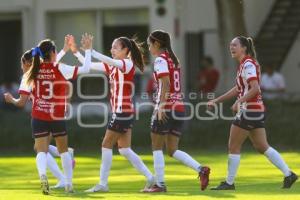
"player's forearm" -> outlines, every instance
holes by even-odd
[[[117,59],[113,59],[98,52],[94,50],[92,50],[92,56],[98,60],[99,60],[109,65],[116,67],[120,69],[122,69],[124,64],[123,61]]]
[[[85,55],[84,62],[83,66],[79,67],[78,70],[78,74],[84,74],[89,73],[90,69],[91,61],[91,49],[90,51],[89,49],[85,51]]]
[[[12,98],[10,102],[8,103],[10,103],[17,107],[22,108],[25,106],[26,102],[27,101],[25,101],[20,98],[16,99],[17,98]]]
[[[162,108],[163,108],[166,103],[169,93],[170,84],[169,81],[165,80],[161,80],[162,82],[162,89],[160,98],[160,102],[159,107]]]
[[[60,62],[60,61],[66,53],[67,52],[63,49],[57,54],[56,58],[56,62]]]
[[[229,90],[229,91],[217,98],[216,97],[216,101],[214,102],[218,103],[231,99],[234,97],[236,97],[238,94],[237,88],[235,87],[233,87],[233,88]]]

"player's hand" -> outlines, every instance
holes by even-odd
[[[70,36],[72,36],[68,34],[68,35],[65,36],[64,41],[64,45],[63,49],[65,52],[69,51],[70,47],[69,43],[70,39]]]
[[[158,121],[164,123],[166,123],[169,118],[166,114],[164,110],[165,109],[159,109],[158,112]]]
[[[231,110],[235,113],[237,113],[239,110],[240,103],[237,101],[232,105]]]
[[[214,99],[207,102],[207,110],[212,110],[216,105],[216,99]]]
[[[76,38],[72,35],[69,35],[69,43],[68,43],[70,50],[71,48],[72,53],[76,53],[78,50],[77,45],[75,39]]]
[[[84,50],[92,49],[93,37],[92,35],[86,33],[82,35],[81,44],[82,45],[81,49]]]
[[[4,98],[7,103],[13,103],[13,96],[8,92],[6,93],[4,93]]]

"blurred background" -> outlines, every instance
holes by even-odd
[[[139,41],[145,42],[150,32],[157,29],[163,29],[171,34],[173,47],[182,65],[182,77],[183,91],[186,95],[185,101],[194,105],[199,102],[206,101],[209,94],[218,95],[233,87],[237,63],[230,58],[228,46],[231,40],[238,35],[250,36],[255,40],[258,56],[258,60],[262,68],[262,81],[261,85],[268,112],[267,129],[270,142],[287,149],[299,149],[300,135],[300,89],[299,85],[300,63],[300,1],[294,0],[0,0],[0,102],[1,109],[0,114],[0,147],[1,151],[14,150],[32,150],[32,144],[29,113],[19,110],[7,105],[3,102],[3,92],[10,91],[17,96],[18,84],[22,75],[20,64],[20,57],[24,51],[37,45],[40,40],[50,38],[56,42],[58,49],[62,48],[65,35],[70,33],[74,35],[79,43],[81,34],[87,32],[94,35],[94,48],[109,55],[110,46],[114,38],[121,36],[138,37]],[[202,121],[194,118],[187,121],[182,141],[183,146],[194,148],[225,149],[231,121],[219,119],[207,121]],[[77,125],[78,116],[68,122],[70,139],[70,144],[81,151],[98,149],[106,128],[82,128]],[[150,150],[150,123],[151,109],[141,110],[141,118],[134,124],[133,143],[134,148],[144,148]],[[144,74],[138,73],[135,82],[136,102],[144,102],[141,97],[144,93],[151,94],[153,85],[151,77],[153,58],[146,53],[146,59],[149,66]],[[89,78],[81,81],[82,92],[86,94],[102,94],[105,85],[103,79]],[[102,111],[92,108],[85,108],[84,120],[87,124],[99,121],[107,114]],[[69,52],[62,61],[68,64],[79,64]],[[75,106],[83,102],[75,91],[72,100]],[[224,107],[224,111],[227,116],[232,115],[229,108],[232,102],[228,102]],[[205,107],[198,111],[205,117]],[[195,94],[193,99],[188,97],[190,93]],[[102,99],[101,102],[107,102],[107,99]]]

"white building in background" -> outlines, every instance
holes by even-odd
[[[215,2],[214,0],[0,0],[0,24],[1,28],[0,37],[0,42],[9,45],[21,47],[18,55],[24,50],[28,49],[36,45],[38,41],[48,37],[56,41],[58,48],[62,48],[64,34],[71,33],[78,37],[85,32],[92,33],[95,37],[95,49],[108,52],[112,40],[116,35],[129,33],[131,35],[136,32],[143,40],[152,30],[161,29],[168,31],[173,36],[173,46],[184,68],[184,82],[186,87],[193,78],[190,72],[197,71],[196,67],[201,55],[211,55],[215,61],[215,65],[222,71],[222,53],[219,45],[217,31],[217,16]],[[273,4],[274,0],[244,0],[245,6],[245,19],[247,29],[250,36],[254,37],[259,30]],[[299,67],[300,57],[298,56],[300,48],[300,37],[298,37],[285,62],[282,71],[287,80],[287,88],[288,92],[300,92],[300,87],[297,86],[298,75],[300,71]],[[5,27],[6,22],[13,21],[17,24],[21,25],[20,29],[14,29],[20,32],[21,39],[8,42],[6,36],[2,34],[4,29],[10,29]],[[157,10],[160,6],[166,8],[166,13],[162,16],[158,15]],[[19,59],[16,54],[12,54],[9,59]],[[232,66],[232,82],[234,78],[235,66]],[[218,91],[222,91],[226,89],[219,84]],[[70,54],[66,59],[72,63]],[[0,61],[4,59],[2,57],[0,52]],[[1,70],[6,66],[0,65]],[[186,63],[191,63],[190,67]]]

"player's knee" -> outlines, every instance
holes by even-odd
[[[228,145],[228,152],[231,154],[239,154],[241,149],[242,148],[238,145]]]
[[[175,148],[169,148],[168,147],[167,152],[170,157],[173,157],[173,155],[177,149]]]
[[[112,142],[103,140],[102,145],[103,148],[107,148],[112,149],[113,145],[112,146]]]
[[[121,155],[122,155],[126,157],[128,154],[129,156],[130,150],[130,148],[120,148],[118,149],[120,154]]]
[[[155,150],[162,150],[163,148],[163,143],[159,142],[152,141],[152,148],[153,152]]]
[[[267,149],[267,147],[263,145],[254,145],[254,147],[258,153],[259,152],[260,154],[264,154]]]

